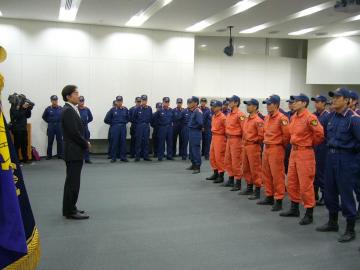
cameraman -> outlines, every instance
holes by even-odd
[[[17,105],[12,104],[10,110],[10,115],[12,132],[14,136],[14,144],[17,154],[20,147],[21,153],[23,158],[22,162],[28,163],[27,149],[28,143],[27,120],[27,119],[31,117],[31,111],[33,107],[25,101],[24,103],[20,103]]]

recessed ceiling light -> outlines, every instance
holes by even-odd
[[[267,28],[271,26],[267,23],[266,23],[264,24],[263,24],[252,27],[251,28],[240,31],[239,33],[244,34],[248,34],[257,32]]]
[[[205,44],[201,44],[200,47],[202,48],[206,48],[208,46]]]
[[[357,30],[353,31],[349,31],[341,33],[335,34],[334,33],[333,37],[343,37],[352,36],[360,34],[360,30]]]
[[[298,36],[299,35],[303,35],[314,31],[318,28],[316,27],[312,27],[314,28],[309,28],[303,29],[296,31],[288,33],[288,35]]]
[[[333,6],[333,1],[328,1],[328,2],[308,8],[300,11],[296,13],[290,15],[281,20],[268,22],[263,24],[246,29],[239,32],[239,33],[244,34],[249,34],[257,32],[278,24],[286,22],[292,20],[296,19],[313,14],[318,12],[329,8]]]
[[[243,49],[247,46],[243,45],[238,46],[239,49]]]
[[[174,0],[157,0],[152,4],[148,7],[148,8],[143,11],[142,11],[131,17],[129,21],[126,22],[126,26],[133,27],[138,27],[140,26],[147,21],[147,20],[161,9],[171,3]]]
[[[65,0],[61,0],[59,15],[59,20],[64,21],[74,21],[76,18],[77,14],[81,1],[82,0],[71,0],[73,1]]]
[[[214,15],[194,24],[189,27],[188,26],[185,30],[189,32],[197,32],[201,31],[210,26],[218,22],[235,15],[243,12],[267,0],[241,0],[234,5]]]
[[[269,48],[272,50],[277,50],[281,47],[277,46],[274,46]]]

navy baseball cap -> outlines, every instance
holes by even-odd
[[[147,95],[141,95],[141,100],[148,100],[148,99]]]
[[[191,102],[199,103],[199,98],[195,96],[192,96],[191,98]]]
[[[50,98],[50,100],[55,100],[53,101],[57,100],[58,100],[58,99],[57,95],[52,95]]]
[[[201,98],[201,100],[199,101],[203,102],[207,102],[207,99],[205,98]]]
[[[286,100],[286,102],[290,104],[294,103],[294,100],[290,98],[291,99]]]
[[[358,94],[355,92],[351,90],[350,91],[350,98],[354,100],[358,100],[359,98]]]
[[[330,97],[339,96],[343,96],[345,98],[351,98],[350,95],[350,91],[348,89],[344,88],[339,88],[334,91],[331,91],[328,93]]]
[[[240,105],[240,97],[236,96],[238,95],[234,95],[228,99],[230,103],[231,102],[233,101],[234,102],[238,102]]]
[[[321,95],[317,95],[317,96],[311,98],[312,101],[319,102],[325,102],[325,103],[327,102],[327,98],[325,96]]]
[[[212,101],[212,102],[211,106],[214,107],[222,107],[222,105],[223,105],[221,101],[216,100]]]
[[[268,104],[266,105],[275,104],[280,104],[280,100],[281,100],[279,96],[277,95],[271,95],[270,97],[263,101],[263,104]]]
[[[136,97],[135,100],[135,102],[141,102],[141,97]]]
[[[85,100],[84,96],[80,96],[79,99],[80,102],[84,102]]]
[[[116,101],[123,101],[123,97],[121,96],[117,96],[116,99]]]
[[[156,104],[156,108],[161,108],[162,107],[162,103],[161,102],[157,102]]]
[[[168,97],[164,97],[163,100],[163,102],[170,102],[170,98]]]
[[[228,99],[226,99],[223,101],[223,105],[229,105],[229,103]]]
[[[292,100],[294,100],[294,102],[299,101],[306,102],[308,105],[309,101],[310,101],[308,96],[304,94],[300,93],[299,95],[295,96],[296,95],[290,96],[291,101]]]
[[[258,100],[254,99],[252,99],[242,102],[247,105],[252,105],[259,106],[259,104]]]
[[[182,103],[183,103],[183,99],[181,98],[177,98],[176,101],[177,104]]]

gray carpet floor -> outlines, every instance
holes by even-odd
[[[315,209],[315,223],[305,227],[298,225],[298,218],[282,218],[271,212],[269,207],[259,206],[244,197],[204,180],[211,172],[206,161],[200,175],[193,175],[184,169],[189,162],[177,161],[122,163],[111,164],[103,157],[93,157],[94,164],[84,166],[78,207],[87,210],[91,218],[85,221],[68,221],[61,216],[61,209],[65,167],[64,163],[58,160],[42,161],[32,165],[24,165],[23,170],[27,187],[38,226],[40,230],[42,247],[42,259],[38,269],[47,270],[86,270],[115,269],[128,270],[229,269],[279,270],[283,269],[300,270],[324,269],[331,270],[360,270],[359,240],[346,244],[341,244],[336,241],[340,233],[317,233],[314,228],[327,220],[327,214],[324,208]],[[341,218],[341,233],[344,229],[344,223]],[[359,234],[360,223],[357,230]]]

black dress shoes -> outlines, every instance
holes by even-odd
[[[66,219],[80,220],[89,219],[89,216],[85,214],[82,214],[78,212],[77,213],[66,216]]]

